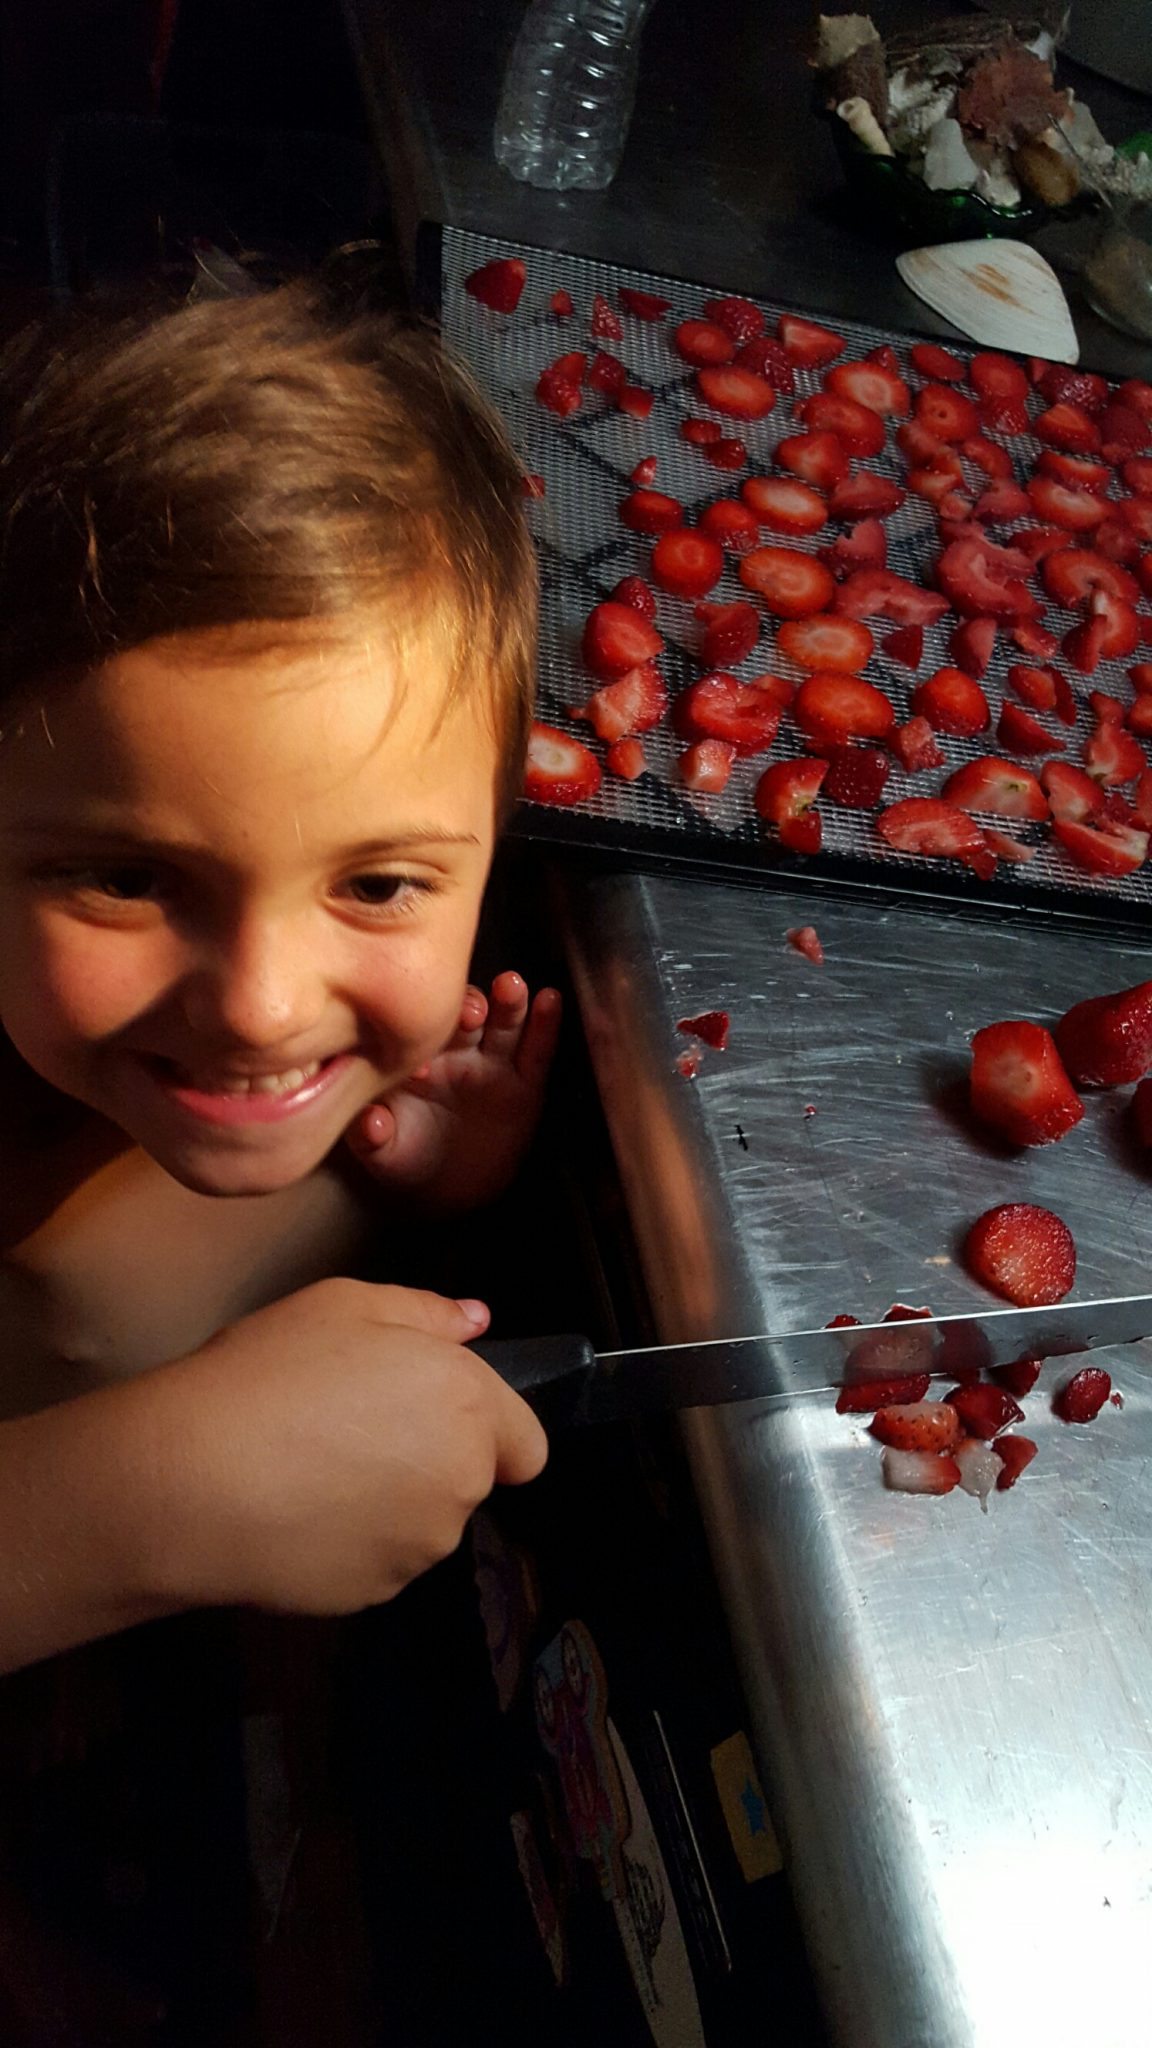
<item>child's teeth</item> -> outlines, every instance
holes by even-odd
[[[280,1073],[255,1076],[208,1076],[194,1079],[193,1083],[202,1093],[232,1096],[244,1096],[253,1093],[272,1095],[297,1091],[319,1072],[321,1062],[317,1060],[304,1067],[297,1067]]]

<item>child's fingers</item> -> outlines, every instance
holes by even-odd
[[[388,1149],[395,1135],[396,1123],[394,1114],[386,1104],[374,1103],[367,1106],[354,1120],[345,1133],[346,1142],[356,1157],[367,1165],[375,1154]]]
[[[463,999],[457,1029],[443,1051],[453,1053],[473,1050],[480,1044],[489,1014],[488,1000],[482,990],[469,984]]]
[[[520,1040],[515,1062],[518,1075],[528,1086],[542,1086],[556,1051],[561,1023],[563,1003],[560,992],[553,988],[545,988],[538,993],[532,1005]]]
[[[516,1053],[528,1013],[529,993],[523,978],[513,970],[497,975],[492,985],[488,1020],[483,1036],[483,1049],[486,1054],[508,1058]]]

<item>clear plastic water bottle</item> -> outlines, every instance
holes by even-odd
[[[493,140],[496,158],[517,179],[545,189],[602,189],[612,182],[623,152],[636,91],[640,34],[653,0],[530,0],[505,76]]]

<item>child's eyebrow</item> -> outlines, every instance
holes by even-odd
[[[162,857],[182,857],[199,850],[187,842],[167,840],[144,833],[89,826],[71,816],[56,818],[30,819],[0,827],[0,838],[29,842],[66,839],[87,849],[132,850]],[[469,832],[453,833],[429,827],[403,828],[384,837],[327,850],[326,858],[343,862],[391,856],[423,846],[464,847],[481,845],[478,835]]]

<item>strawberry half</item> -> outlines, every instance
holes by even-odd
[[[797,409],[800,420],[810,431],[829,431],[835,433],[848,453],[866,459],[882,452],[885,440],[885,425],[879,415],[852,400],[827,391],[820,391],[807,398]]]
[[[695,793],[720,794],[727,785],[736,753],[735,745],[717,738],[710,738],[692,744],[681,754],[678,766],[679,777],[683,786]]]
[[[675,700],[674,723],[679,734],[691,740],[718,739],[730,744],[742,758],[766,751],[774,741],[782,710],[771,694],[756,682],[743,683],[733,675],[719,671],[694,683]]]
[[[1011,1144],[1023,1146],[1044,1145],[1058,1140],[1082,1120],[1085,1109],[1075,1091],[1055,1040],[1044,1027],[1022,1019],[991,1024],[976,1033],[972,1041],[971,1100],[973,1111],[980,1120],[1001,1132]]]
[[[1043,661],[1050,660],[1059,648],[1058,637],[1033,620],[1014,620],[1009,628],[1009,634],[1014,644],[1021,652],[1035,660]],[[1020,539],[1018,534],[1014,538],[1014,544]]]
[[[1002,353],[982,351],[973,355],[969,367],[969,379],[982,400],[990,402],[1007,401],[1026,402],[1030,387],[1028,378],[1022,366]]]
[[[964,614],[999,618],[1035,615],[1039,605],[1021,578],[1030,572],[1031,563],[1014,549],[1002,548],[982,537],[953,541],[942,553],[936,569],[938,585],[958,611]]]
[[[777,464],[820,491],[829,491],[848,474],[848,459],[843,447],[836,435],[827,431],[790,435],[778,443],[774,454]]]
[[[1034,1388],[1042,1369],[1042,1360],[1031,1357],[1024,1357],[994,1369],[994,1378],[1019,1400],[1026,1397]]]
[[[690,599],[703,597],[719,580],[724,568],[723,552],[719,543],[706,533],[685,527],[661,534],[652,551],[650,572],[658,586],[669,593]]]
[[[867,518],[856,524],[848,534],[839,536],[831,546],[821,551],[820,558],[835,576],[847,576],[857,569],[885,568],[887,557],[887,543],[884,529],[877,518]]]
[[[833,517],[849,523],[867,517],[885,517],[897,510],[905,500],[904,489],[892,479],[861,470],[856,475],[844,478],[833,487],[828,507]]]
[[[647,765],[642,744],[638,738],[629,736],[615,741],[608,746],[605,759],[609,772],[621,779],[634,782],[646,771]]]
[[[1083,489],[1072,489],[1048,475],[1035,474],[1027,485],[1028,494],[1040,518],[1047,523],[1061,526],[1070,531],[1089,531],[1103,521],[1107,513],[1107,501],[1094,491]]]
[[[1012,664],[1007,671],[1007,685],[1024,705],[1035,711],[1053,711],[1056,703],[1056,680],[1049,671],[1027,664]]]
[[[1038,389],[1050,405],[1067,402],[1089,413],[1099,412],[1109,400],[1109,388],[1104,378],[1094,373],[1084,371],[1075,366],[1050,363],[1046,365],[1037,382]]]
[[[865,666],[873,651],[873,636],[862,622],[832,614],[820,614],[784,622],[777,631],[777,649],[803,669],[811,671],[833,671],[854,674]]]
[[[730,363],[735,354],[735,343],[724,329],[713,322],[689,319],[683,322],[675,329],[671,344],[683,360],[697,367],[722,365]]]
[[[1117,993],[1089,999],[1074,1005],[1055,1026],[1055,1041],[1069,1073],[1080,1085],[1112,1087],[1139,1081],[1152,1066],[1152,981],[1147,981]]]
[[[628,607],[650,622],[656,617],[656,598],[649,586],[637,575],[630,575],[622,579],[615,587],[612,593],[612,600]]]
[[[849,746],[835,746],[829,750],[829,770],[824,786],[824,794],[834,802],[846,808],[872,811],[879,802],[889,777],[891,764],[887,756],[878,749]]]
[[[927,431],[939,441],[951,443],[960,442],[978,433],[980,425],[980,414],[970,399],[950,385],[929,384],[923,387],[916,399],[915,417]]]
[[[742,559],[739,566],[740,581],[762,597],[769,610],[781,618],[799,618],[827,610],[836,594],[836,583],[827,567],[811,555],[783,547],[768,545],[753,550]]]
[[[961,1437],[961,1421],[956,1409],[945,1402],[920,1400],[880,1408],[874,1416],[870,1431],[882,1442],[898,1450],[938,1453],[952,1451]]]
[[[997,630],[997,619],[975,616],[963,620],[952,633],[950,647],[956,665],[974,680],[979,680],[986,672],[994,652]]]
[[[755,421],[765,417],[774,407],[777,394],[772,385],[756,372],[739,365],[698,369],[696,377],[696,387],[701,399],[715,410],[744,420]]]
[[[594,674],[610,679],[656,659],[663,649],[664,641],[657,629],[629,605],[609,600],[594,607],[585,625],[582,642],[582,652],[586,665]]]
[[[1036,845],[1019,841],[1011,835],[997,828],[985,827],[985,842],[997,859],[1017,864],[1026,864],[1035,858],[1039,849]]]
[[[946,666],[917,685],[912,694],[912,708],[914,713],[925,718],[935,731],[958,737],[973,737],[987,728],[991,717],[988,701],[980,685],[959,669]]]
[[[1147,831],[1114,827],[1106,831],[1098,829],[1092,824],[1057,820],[1053,828],[1055,836],[1076,863],[1090,872],[1116,878],[1135,872],[1145,863],[1148,854],[1149,835]]]
[[[793,366],[779,341],[766,336],[759,336],[740,346],[736,359],[740,366],[751,370],[766,379],[777,393],[787,395],[795,390],[795,375]]]
[[[792,707],[792,715],[800,730],[821,743],[838,744],[855,737],[881,739],[890,732],[895,722],[895,715],[889,699],[875,686],[859,677],[837,673],[808,675],[801,684]]]
[[[979,434],[966,439],[960,446],[961,455],[978,468],[992,481],[1012,479],[1013,474],[1012,458],[1004,448]]]
[[[1057,1390],[1053,1400],[1053,1409],[1060,1419],[1068,1423],[1086,1424],[1096,1417],[1110,1396],[1112,1384],[1110,1375],[1101,1367],[1087,1366],[1080,1369],[1070,1380]]]
[[[918,341],[910,349],[910,358],[913,366],[922,377],[931,381],[946,383],[963,383],[967,374],[965,363],[949,351],[935,344]]]
[[[753,650],[760,636],[760,617],[754,605],[745,599],[724,604],[698,604],[695,613],[704,626],[700,644],[700,656],[710,670],[741,661]]]
[[[1071,610],[1090,602],[1096,591],[1100,590],[1133,606],[1139,601],[1139,586],[1128,570],[1091,549],[1065,545],[1058,551],[1047,555],[1041,564],[1041,577],[1048,594],[1061,606]]]
[[[534,722],[529,735],[523,795],[533,801],[568,807],[576,804],[595,794],[601,783],[601,768],[591,751],[571,735],[539,722]]]
[[[1065,742],[1047,731],[1032,714],[1014,703],[1003,701],[996,727],[998,741],[1014,755],[1045,755],[1064,750]]]
[[[731,553],[744,554],[754,548],[759,540],[759,528],[755,517],[747,507],[735,500],[720,500],[707,507],[699,518],[699,528]]]
[[[792,363],[800,367],[810,368],[818,367],[831,362],[844,353],[847,344],[841,336],[817,323],[795,315],[785,314],[778,321],[778,338]]]
[[[889,570],[877,568],[853,571],[835,593],[835,610],[847,616],[857,618],[882,615],[897,624],[930,626],[948,609],[947,598],[929,591]]]
[[[492,259],[464,279],[464,288],[474,299],[492,310],[507,314],[516,311],[523,291],[526,277],[526,267],[523,260],[513,257]]]
[[[580,712],[572,714],[589,720],[601,741],[610,742],[650,729],[659,722],[667,708],[667,694],[658,670],[650,663],[632,669],[594,694]]]
[[[821,496],[808,485],[796,479],[760,476],[747,479],[741,488],[741,495],[761,525],[778,532],[800,536],[818,532],[827,522],[828,510]]]
[[[618,515],[622,523],[632,531],[653,537],[680,527],[684,519],[684,509],[672,495],[648,488],[637,488],[622,501],[618,509]]]
[[[885,638],[882,644],[884,653],[913,671],[918,669],[923,658],[924,644],[924,630],[922,626],[914,625],[899,628]],[[864,666],[861,662],[852,666]]]
[[[706,318],[722,328],[738,344],[743,344],[762,334],[765,327],[765,317],[760,308],[747,299],[737,296],[727,296],[706,301],[704,308]]]
[[[942,790],[943,797],[965,810],[987,812],[997,816],[1037,822],[1049,818],[1049,805],[1039,782],[1029,771],[1012,762],[993,756],[984,756],[974,761],[966,762],[947,779]]]
[[[937,798],[907,798],[883,811],[877,820],[877,830],[886,843],[898,850],[915,854],[956,859],[986,880],[995,869],[995,859],[989,852],[981,829],[970,816],[956,806]]]
[[[1037,473],[1052,476],[1058,481],[1074,489],[1084,488],[1106,494],[1112,479],[1112,471],[1108,464],[1091,458],[1058,451],[1047,447],[1041,453],[1036,466]]]
[[[1037,1446],[1034,1441],[1022,1436],[1004,1435],[997,1439],[993,1447],[996,1455],[1001,1462],[1002,1469],[997,1481],[997,1490],[1009,1490],[1037,1454]]]
[[[906,773],[913,774],[934,770],[944,765],[944,756],[937,743],[931,727],[922,717],[914,717],[896,728],[888,736],[887,744]]]
[[[811,853],[819,850],[821,842],[821,819],[813,807],[828,771],[828,763],[822,759],[805,758],[774,763],[761,776],[755,792],[755,808],[760,817],[777,828],[781,843],[793,851]]]
[[[1006,523],[1029,515],[1031,504],[1024,490],[1011,479],[995,479],[988,484],[972,508],[975,520],[993,523]]]
[[[872,359],[865,361],[839,363],[827,373],[823,383],[827,391],[850,400],[884,417],[897,417],[907,415],[911,408],[911,399],[908,387],[899,373]]]
[[[1010,438],[1029,434],[1031,427],[1027,406],[1023,401],[1009,400],[997,400],[985,403],[980,409],[979,416],[980,426],[985,433],[996,433]]]
[[[1065,1298],[1075,1281],[1076,1251],[1071,1233],[1061,1219],[1046,1208],[1020,1203],[1002,1204],[984,1213],[971,1227],[964,1244],[963,1259],[972,1276],[992,1291],[1022,1307],[1050,1305]]]
[[[1040,771],[1040,780],[1048,797],[1053,817],[1063,823],[1087,823],[1095,819],[1101,811],[1102,798],[1099,786],[1079,768],[1065,762],[1048,761]]]
[[[1101,430],[1090,416],[1070,401],[1059,401],[1041,414],[1034,423],[1034,430],[1038,438],[1059,449],[1074,453],[1091,454],[1101,447]]]
[[[1124,730],[1110,723],[1100,723],[1085,743],[1083,757],[1086,770],[1093,780],[1108,787],[1122,785],[1135,779],[1147,766],[1147,759],[1137,740]]]

